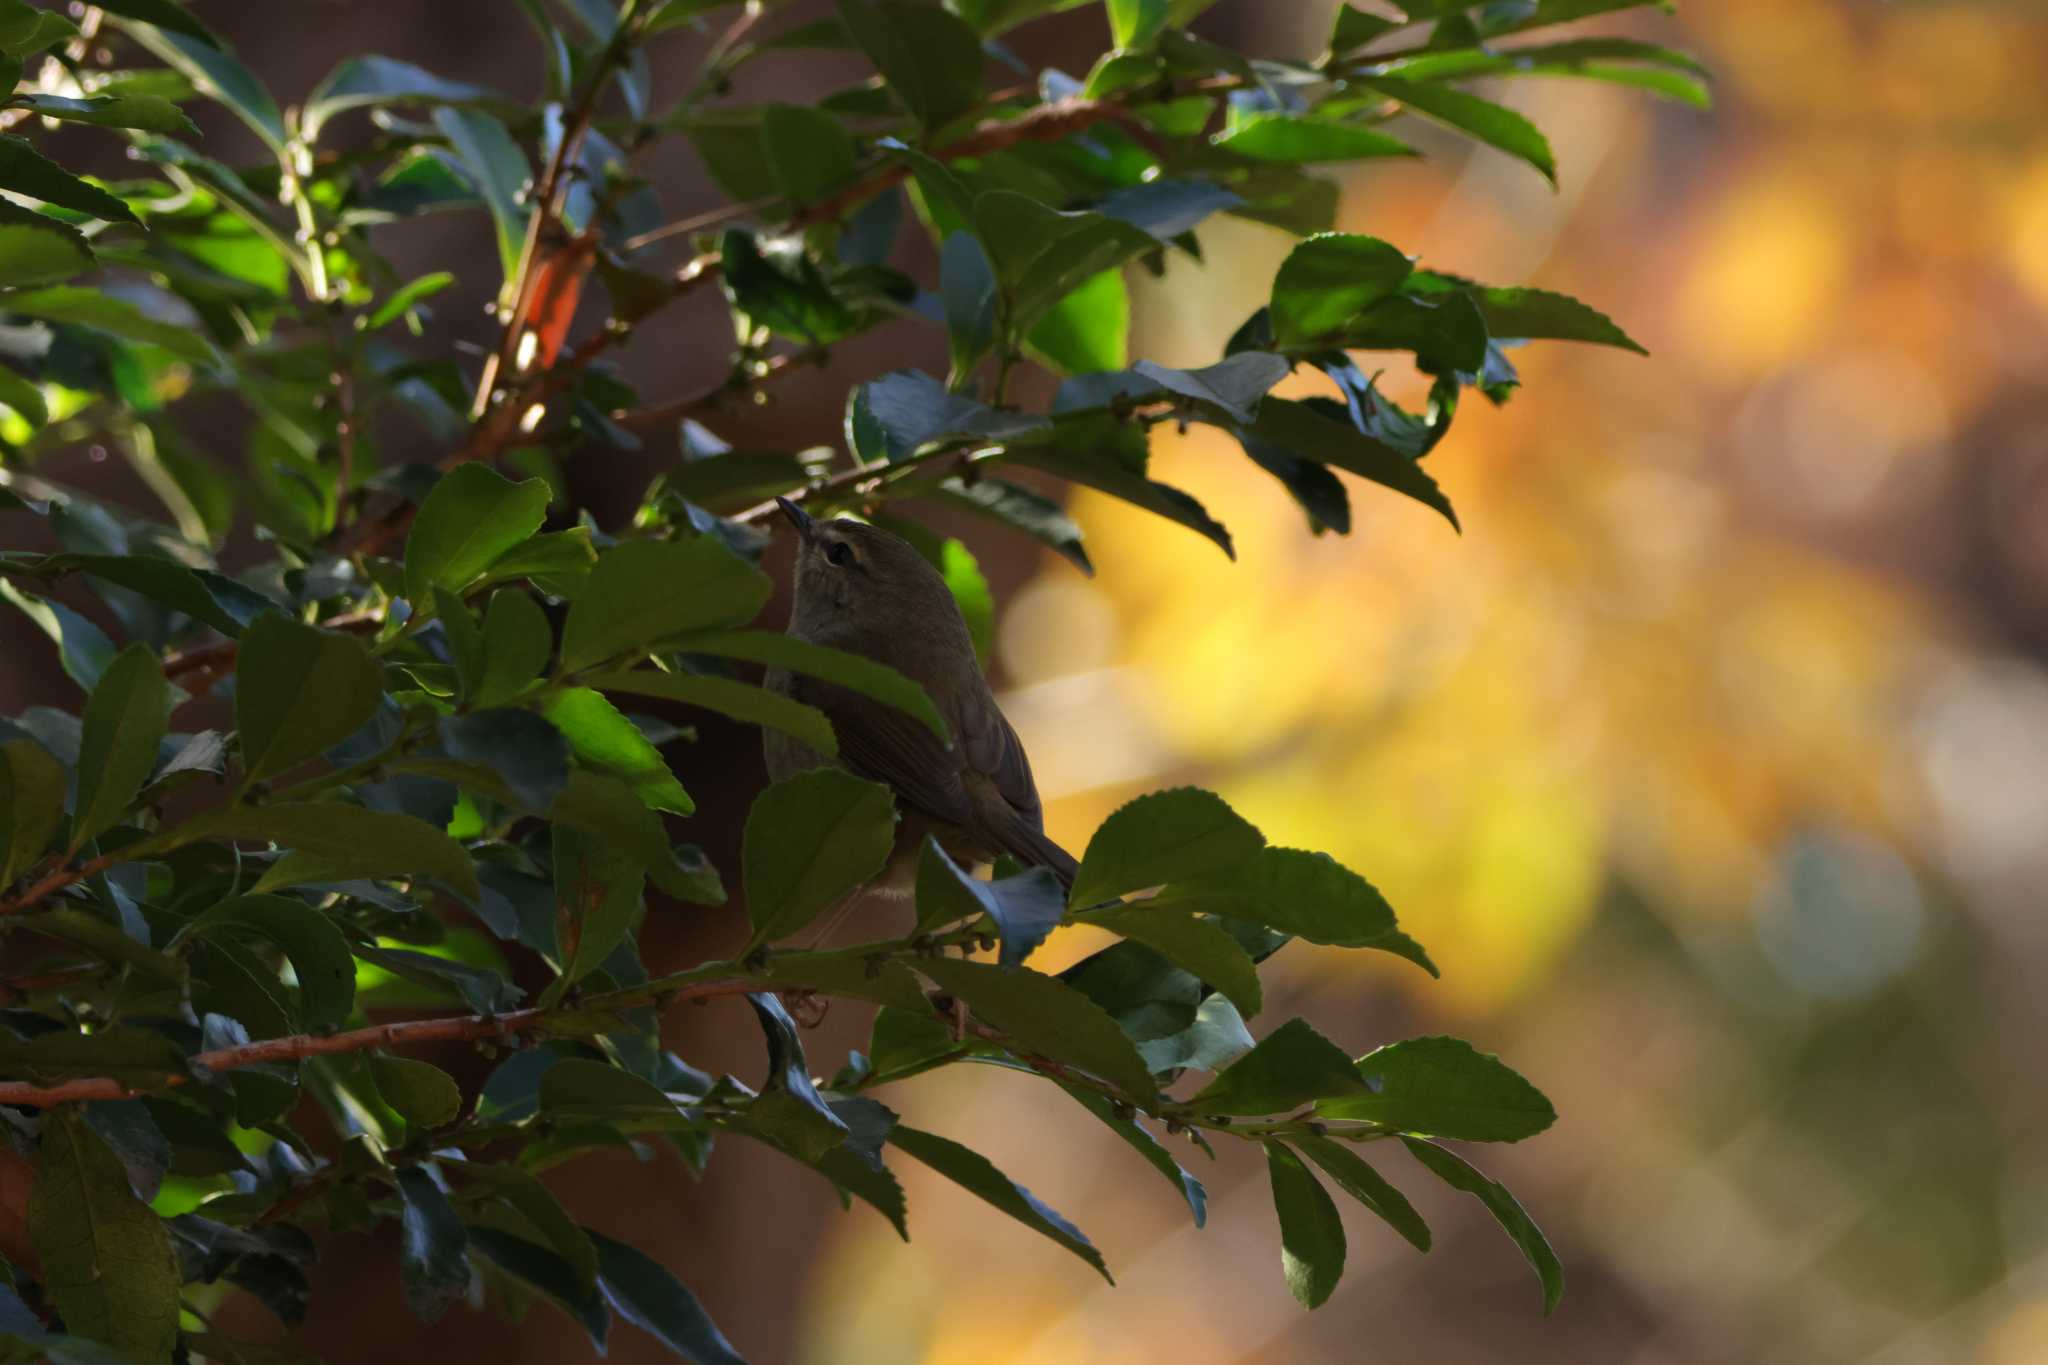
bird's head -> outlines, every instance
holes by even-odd
[[[857,647],[930,634],[934,630],[964,632],[957,605],[942,576],[916,548],[900,537],[872,525],[847,519],[819,520],[785,497],[776,500],[798,535],[791,631],[805,638]],[[877,655],[883,651],[870,647],[861,651]]]

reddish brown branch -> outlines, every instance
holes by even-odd
[[[489,1016],[463,1016],[405,1021],[325,1035],[293,1035],[199,1053],[190,1058],[194,1067],[216,1072],[269,1063],[291,1062],[309,1057],[432,1042],[463,1041],[516,1036],[544,1027],[555,1012],[536,1008]],[[82,1078],[44,1087],[26,1082],[0,1083],[0,1104],[40,1108],[71,1101],[125,1099],[192,1082],[191,1076],[167,1074],[158,1086],[131,1087],[111,1078]],[[729,979],[679,985],[662,992],[664,1002],[739,994],[765,988],[759,981]]]

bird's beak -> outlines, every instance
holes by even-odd
[[[794,502],[786,497],[778,496],[775,500],[783,513],[802,538],[807,542],[811,537],[815,523],[814,518]]]

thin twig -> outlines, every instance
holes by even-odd
[[[714,409],[723,402],[757,390],[762,386],[809,364],[820,363],[825,353],[816,348],[780,354],[735,370],[726,378],[694,394],[649,407],[616,410],[610,415],[617,424],[634,431],[659,430],[693,414]]]

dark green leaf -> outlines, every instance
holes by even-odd
[[[741,229],[730,229],[720,238],[721,282],[736,313],[743,319],[738,329],[744,334],[757,326],[817,346],[841,339],[862,328],[864,315],[835,291],[800,237],[762,239]]]
[[[153,319],[128,300],[94,289],[78,286],[57,286],[7,295],[6,311],[55,322],[68,322],[131,340],[159,346],[192,365],[212,368],[220,358],[203,335],[188,328]]]
[[[1283,347],[1299,347],[1340,332],[1345,323],[1374,303],[1395,293],[1414,271],[1411,259],[1393,246],[1377,238],[1355,234],[1324,233],[1308,238],[1293,249],[1276,275],[1271,293],[1270,324],[1275,341]]]
[[[1161,1034],[1151,1027],[1145,1030],[1151,1036],[1139,1044],[1140,1055],[1155,1074],[1188,1068],[1217,1071],[1256,1046],[1240,1014],[1227,996],[1218,993],[1210,995],[1195,1008],[1186,1026],[1174,1032]],[[1145,1021],[1144,1013],[1125,1016],[1127,1029],[1134,1021]]]
[[[1456,529],[1458,517],[1437,484],[1411,457],[1341,421],[1331,421],[1303,402],[1271,398],[1262,405],[1258,419],[1248,430],[1257,439],[1297,457],[1341,469],[1404,494],[1440,512]]]
[[[502,267],[507,280],[515,274],[527,232],[528,207],[520,201],[531,174],[525,155],[500,120],[478,110],[443,106],[435,111],[434,123],[448,139],[455,156],[489,208],[496,227]]]
[[[765,689],[729,679],[640,669],[587,675],[585,681],[597,691],[658,698],[717,711],[742,722],[780,730],[827,757],[838,754],[838,746],[828,718],[819,710]]]
[[[762,145],[770,168],[784,196],[799,206],[824,197],[852,179],[857,169],[857,150],[853,139],[839,120],[815,108],[776,103],[763,112]]]
[[[972,223],[988,254],[1005,299],[1005,320],[1013,333],[1024,333],[1059,302],[1099,274],[1136,258],[1156,245],[1150,234],[1131,224],[1091,211],[1060,212],[1023,193],[995,189],[975,197]]]
[[[199,91],[227,107],[254,131],[276,156],[285,157],[288,135],[280,109],[271,94],[242,63],[209,40],[189,32],[171,31],[142,22],[125,25],[141,44],[190,81]]]
[[[685,652],[744,660],[826,681],[897,708],[919,720],[939,738],[951,743],[943,719],[920,686],[893,668],[862,656],[774,633],[750,631],[723,631],[689,636],[676,643]]]
[[[546,812],[569,778],[570,745],[558,728],[533,712],[517,709],[490,709],[443,717],[438,727],[443,747],[455,759],[484,764],[493,769],[519,803],[530,812]]]
[[[196,136],[197,130],[173,102],[159,96],[145,94],[76,98],[46,94],[17,96],[18,104],[43,117],[98,126],[134,129],[169,134]]]
[[[646,1124],[667,1124],[685,1117],[678,1101],[652,1083],[610,1064],[581,1058],[568,1058],[555,1062],[542,1074],[538,1092],[540,1110],[560,1123],[612,1122],[628,1127]]]
[[[1554,1311],[1563,1294],[1563,1267],[1542,1232],[1505,1186],[1488,1178],[1448,1149],[1418,1138],[1403,1136],[1401,1140],[1415,1158],[1452,1188],[1478,1197],[1522,1252],[1542,1283],[1546,1316]]]
[[[76,24],[56,13],[30,6],[23,0],[0,0],[0,53],[18,57],[33,55],[54,44],[75,38],[79,34]]]
[[[977,105],[981,95],[984,58],[978,36],[961,19],[940,9],[903,0],[838,0],[837,11],[849,32],[914,118],[928,131],[940,127]]]
[[[590,834],[628,854],[648,871],[649,878],[668,893],[698,904],[721,904],[725,898],[715,872],[700,862],[692,868],[682,865],[671,850],[659,816],[619,779],[577,768],[549,812],[552,819]]]
[[[1236,1115],[1277,1114],[1326,1097],[1365,1094],[1367,1087],[1344,1052],[1301,1019],[1291,1019],[1218,1074],[1206,1088],[1184,1103],[1191,1112]]]
[[[1097,489],[1191,529],[1234,557],[1229,531],[1185,491],[1145,477],[1146,439],[1143,432],[1099,413],[1096,421],[1060,422],[1040,443],[1014,444],[1003,453],[1004,460],[1042,470],[1078,484]]]
[[[1647,355],[1647,351],[1602,313],[1569,296],[1540,289],[1490,287],[1449,276],[1419,271],[1412,283],[1424,292],[1466,291],[1478,306],[1493,339],[1556,339],[1612,346]]]
[[[171,705],[171,692],[154,651],[137,643],[118,655],[100,678],[85,706],[78,763],[78,789],[68,851],[75,851],[119,821],[153,769]]]
[[[64,766],[33,740],[19,739],[0,744],[0,887],[10,886],[33,867],[52,839],[63,817],[68,781]]]
[[[548,722],[559,731],[582,763],[610,771],[623,779],[650,808],[688,815],[695,811],[695,804],[659,752],[642,731],[593,688],[566,688],[548,697],[541,708]]]
[[[684,499],[717,513],[728,513],[748,508],[766,499],[802,486],[810,477],[810,471],[798,455],[771,451],[736,451],[693,457],[668,474],[668,487]]]
[[[768,1043],[768,1075],[758,1098],[748,1108],[749,1126],[804,1161],[814,1161],[849,1139],[849,1125],[826,1104],[813,1082],[794,1020],[773,994],[751,992],[746,998],[754,1010]]]
[[[919,928],[924,929],[986,914],[994,921],[1001,939],[1000,963],[1007,966],[1020,965],[1060,922],[1065,912],[1065,894],[1051,870],[1042,867],[1014,876],[983,882],[955,863],[929,834],[920,852],[916,886]]]
[[[767,577],[709,536],[684,542],[628,541],[604,551],[591,575],[590,586],[571,608],[563,636],[562,668],[572,673],[613,658],[642,652],[656,643],[690,631],[731,628],[754,618],[772,590]]]
[[[589,1234],[576,1224],[550,1190],[534,1175],[516,1166],[473,1162],[464,1165],[464,1173],[477,1182],[489,1187],[498,1199],[520,1214],[573,1270],[577,1283],[586,1290],[594,1289],[598,1270],[597,1252]]]
[[[51,253],[45,254],[46,240],[52,236],[39,230],[0,223],[0,285],[43,282],[50,278],[63,278],[90,265],[89,258],[79,257],[84,263],[74,268],[61,264],[60,253],[69,250],[68,244]],[[49,412],[38,384],[0,365],[0,407],[11,409],[34,429],[47,424]],[[47,266],[61,273],[28,279],[9,278],[6,272],[12,269],[41,270]]]
[[[50,1082],[89,1076],[105,1077],[134,1089],[158,1088],[188,1072],[185,1054],[164,1036],[137,1028],[110,1027],[88,1035],[61,1028],[24,1042],[10,1034],[0,1038],[0,1062],[9,1074]],[[28,922],[39,929],[49,925],[50,920],[38,916]]]
[[[497,706],[518,697],[544,673],[554,645],[553,631],[545,614],[525,591],[503,590],[493,595],[485,614],[480,645],[479,676],[472,691],[472,701],[479,707]]]
[[[401,1269],[408,1305],[424,1322],[436,1321],[447,1306],[467,1290],[470,1277],[465,1229],[439,1184],[424,1167],[411,1167],[396,1172],[395,1178],[401,1199]]]
[[[949,1139],[899,1124],[890,1133],[889,1142],[1011,1217],[1052,1240],[1093,1266],[1108,1282],[1114,1283],[1099,1252],[1079,1229],[1003,1173],[979,1153]]]
[[[246,779],[253,781],[279,774],[349,737],[371,717],[383,692],[383,671],[358,640],[272,614],[260,617],[245,630],[236,658],[236,714]]]
[[[421,876],[436,879],[463,895],[473,897],[479,892],[474,867],[465,851],[441,830],[412,816],[332,802],[225,808],[179,825],[169,834],[179,846],[205,839],[236,839],[273,842],[294,850],[259,881],[266,889],[295,884],[400,876]]]
[[[121,1162],[74,1109],[59,1108],[45,1117],[33,1185],[28,1197],[27,1230],[41,1264],[43,1287],[71,1333],[106,1344],[123,1358],[137,1362],[169,1361],[177,1340],[180,1278],[164,1226],[150,1207],[135,1197]]]
[[[765,943],[800,931],[826,909],[871,880],[886,865],[895,837],[894,801],[888,788],[830,767],[808,771],[772,785],[755,800],[745,825],[743,871],[753,943]]]
[[[1078,919],[1149,946],[1232,999],[1244,1016],[1256,1016],[1262,1007],[1262,993],[1256,967],[1250,957],[1231,935],[1207,920],[1147,903],[1134,906],[1118,906],[1089,911]]]
[[[211,570],[189,568],[172,560],[146,554],[63,556],[61,561],[72,564],[93,577],[132,590],[234,637],[242,632],[244,627],[264,612],[277,610],[277,602]]]
[[[581,1278],[578,1268],[549,1248],[489,1226],[473,1224],[464,1229],[467,1245],[505,1273],[546,1295],[584,1328],[599,1356],[604,1353],[610,1318],[596,1287]]]
[[[599,1260],[599,1286],[604,1298],[622,1318],[652,1335],[671,1351],[700,1365],[745,1365],[688,1289],[658,1263],[631,1247],[591,1230]]]
[[[1345,1238],[1339,1213],[1330,1196],[1295,1153],[1279,1141],[1265,1142],[1270,1182],[1281,1229],[1283,1270],[1291,1292],[1307,1308],[1316,1308],[1329,1298],[1342,1274],[1346,1250]]]
[[[424,1128],[436,1128],[451,1122],[461,1110],[462,1093],[448,1073],[427,1063],[380,1053],[370,1056],[370,1071],[385,1102],[409,1124]]]
[[[1412,147],[1388,135],[1363,126],[1310,115],[1277,113],[1252,114],[1215,138],[1216,145],[1251,160],[1289,165],[1303,165],[1419,155]]]
[[[976,477],[972,482],[951,477],[929,495],[938,501],[994,519],[1045,544],[1091,577],[1094,569],[1084,547],[1081,528],[1058,503],[1027,487],[992,477]]]
[[[0,577],[0,598],[13,603],[59,646],[63,671],[82,687],[92,689],[117,653],[106,634],[88,619],[60,603],[22,593],[7,579]]]
[[[969,440],[994,441],[1048,429],[1043,416],[995,409],[970,398],[949,392],[946,387],[919,370],[896,371],[862,386],[861,399],[885,435],[888,459],[904,459],[931,446]]]
[[[1214,794],[1194,788],[1181,788],[1142,796],[1120,808],[1099,827],[1086,849],[1069,903],[1086,908],[1128,893],[1173,881],[1233,872],[1264,848],[1264,836]]]
[[[1556,174],[1555,160],[1547,140],[1531,122],[1512,110],[1453,87],[1386,76],[1355,75],[1349,78],[1353,83],[1400,101],[1404,106],[1530,163],[1555,186]]]
[[[185,10],[180,0],[107,0],[100,8],[111,14],[140,20],[196,40],[203,45],[219,47],[219,40]]]
[[[0,187],[57,206],[110,221],[140,222],[123,200],[66,172],[23,139],[9,135],[0,135]],[[7,308],[17,311],[11,298]]]
[[[1518,1141],[1546,1130],[1555,1120],[1555,1109],[1539,1090],[1492,1055],[1478,1052],[1464,1040],[1447,1037],[1427,1037],[1387,1045],[1358,1060],[1356,1071],[1371,1089],[1318,1104],[1318,1112],[1329,1118],[1369,1120],[1398,1130],[1430,1136],[1477,1141]]]
[[[560,976],[541,1000],[542,1005],[553,1005],[565,990],[596,969],[630,936],[642,902],[644,868],[632,852],[568,824],[558,822],[551,831],[557,913],[556,928]]]
[[[471,1013],[490,1014],[513,1008],[524,998],[524,991],[507,981],[500,971],[451,957],[402,949],[355,944],[354,956],[438,997],[451,997],[460,1001]]]
[[[1392,909],[1372,885],[1325,854],[1269,847],[1260,850],[1235,870],[1173,882],[1151,904],[1246,919],[1312,942],[1362,948],[1371,947],[1393,952],[1436,974],[1425,952],[1397,928]]]
[[[408,62],[372,54],[344,58],[306,97],[301,126],[306,142],[317,142],[326,121],[350,109],[366,106],[423,103],[446,105],[489,103],[503,98],[488,88],[445,79]]]
[[[215,905],[192,922],[187,934],[198,939],[223,931],[253,932],[275,944],[291,963],[299,985],[303,1026],[309,1030],[328,1030],[344,1024],[353,1008],[355,988],[354,964],[347,940],[325,914],[298,900],[272,895],[245,895]]]
[[[1402,1193],[1383,1178],[1349,1146],[1329,1138],[1301,1135],[1291,1139],[1298,1151],[1313,1161],[1344,1190],[1387,1223],[1421,1251],[1428,1252],[1432,1240],[1429,1228]]]
[[[483,463],[469,462],[458,466],[438,481],[421,506],[405,546],[407,594],[421,607],[431,604],[431,589],[437,586],[458,592],[484,573],[500,556],[525,543],[543,524],[551,494],[546,481],[536,478],[514,484]]]
[[[1006,1036],[1017,1047],[1093,1073],[1136,1100],[1148,1100],[1155,1092],[1149,1069],[1117,1022],[1090,999],[1058,979],[1024,968],[948,959],[932,959],[919,964],[919,970],[942,989],[969,1005],[975,1016]]]
[[[577,527],[564,532],[539,534],[511,550],[495,562],[483,581],[485,585],[526,578],[542,591],[556,596],[572,598],[579,596],[586,586],[597,558],[588,527]]]
[[[966,376],[994,345],[998,286],[986,252],[973,233],[962,228],[947,235],[940,254],[940,294],[948,335],[952,371],[955,376]]]
[[[1335,17],[1329,50],[1332,55],[1342,55],[1369,44],[1385,34],[1402,26],[1399,22],[1365,12],[1350,4],[1340,4]]]

